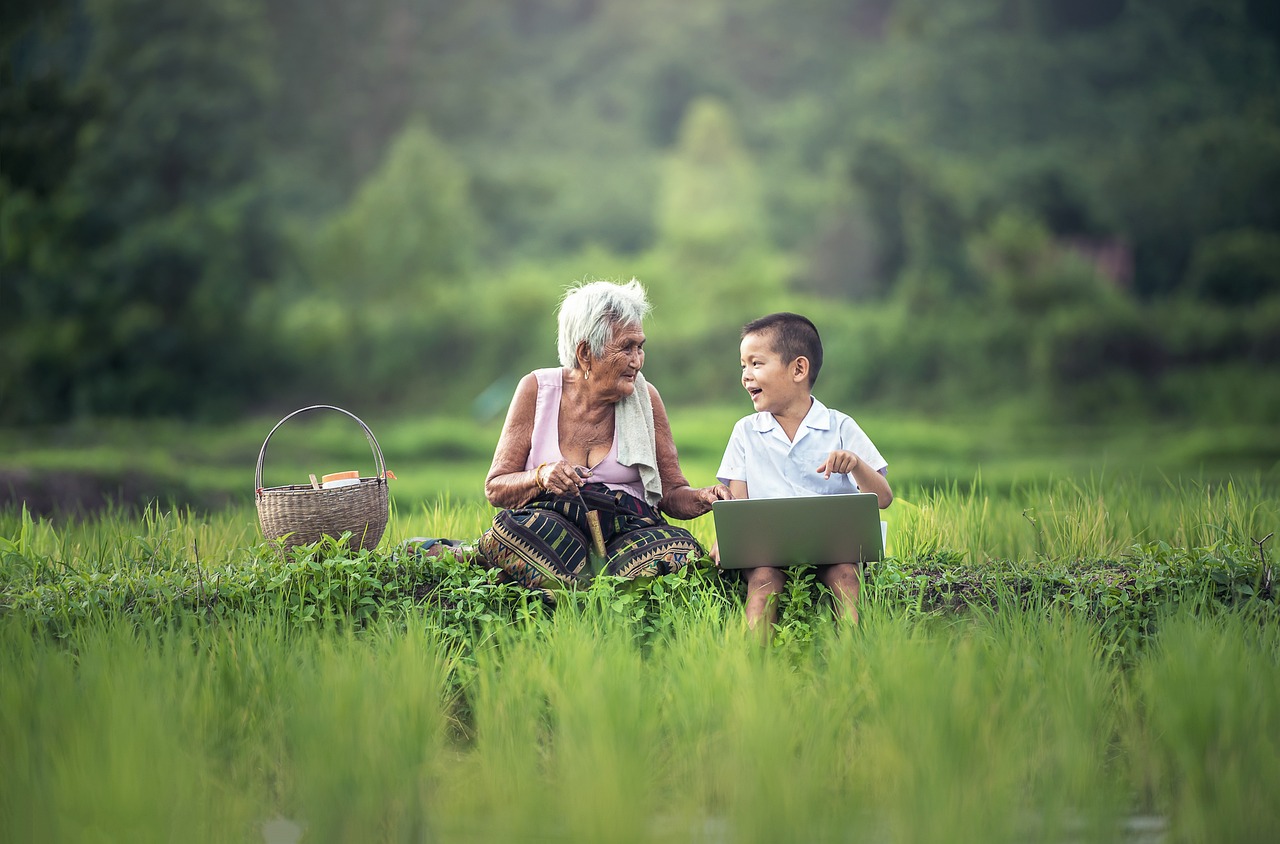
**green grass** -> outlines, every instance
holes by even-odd
[[[1258,478],[1273,492],[1280,491],[1280,432],[1275,425],[1244,424],[1194,428],[1177,422],[1141,421],[1123,428],[1048,424],[1011,411],[980,416],[957,414],[929,416],[850,409],[890,462],[890,480],[899,493],[980,486],[991,495],[1004,495],[1015,488],[1060,479],[1111,479],[1140,482],[1156,490],[1170,478],[1194,478],[1215,486],[1233,478]],[[201,510],[252,503],[254,471],[261,445],[280,417],[256,416],[223,425],[188,424],[169,421],[104,421],[42,430],[0,430],[0,479],[24,471],[37,482],[62,473],[96,479],[99,496],[113,495],[130,472],[138,474],[129,503],[192,504]],[[362,413],[380,445],[387,467],[397,475],[391,491],[403,503],[448,497],[454,501],[483,501],[483,484],[502,421],[479,422],[463,417]],[[307,476],[352,468],[370,476],[377,470],[374,455],[359,426],[337,413],[317,411],[290,419],[271,437],[263,464],[265,486],[307,482]],[[750,409],[744,405],[671,408],[673,431],[686,475],[694,485],[712,484],[732,424]]]
[[[922,490],[916,498],[901,496],[887,512],[890,558],[869,568],[868,583],[924,610],[990,602],[1001,588],[1067,602],[1114,626],[1125,650],[1132,648],[1161,604],[1188,599],[1200,591],[1227,603],[1266,593],[1276,554],[1272,536],[1280,525],[1280,503],[1260,481],[1239,481],[1217,488],[1194,482],[1167,485],[1155,492],[1141,483],[1056,483],[1023,487],[992,497],[977,486],[965,491]],[[208,513],[150,508],[140,515],[124,509],[89,519],[41,519],[11,508],[0,510],[0,605],[28,619],[34,627],[63,637],[87,620],[122,618],[175,621],[188,614],[225,616],[265,609],[306,621],[334,614],[362,623],[385,611],[399,612],[431,593],[449,610],[441,621],[450,627],[481,616],[512,618],[520,593],[494,584],[478,569],[433,563],[404,555],[399,546],[413,535],[475,539],[488,527],[494,511],[485,503],[442,499],[394,508],[378,551],[354,553],[333,546],[284,558],[261,539],[255,513],[244,506]],[[782,602],[782,639],[810,640],[827,606],[811,575],[800,574]],[[715,539],[713,521],[707,516],[684,523],[707,548]],[[636,610],[644,614],[651,596],[644,586]],[[729,579],[723,588],[740,597],[742,583]]]
[[[1138,480],[1093,479],[1025,484],[990,495],[979,478],[970,486],[902,491],[883,517],[889,524],[889,553],[901,559],[931,558],[943,553],[950,561],[977,566],[1036,561],[1085,562],[1119,558],[1154,544],[1191,549],[1249,548],[1280,529],[1280,502],[1267,483],[1255,477],[1217,485],[1194,481],[1165,481],[1154,487]],[[0,537],[9,537],[24,564],[46,567],[55,574],[165,568],[197,562],[207,568],[242,564],[255,558],[254,546],[262,542],[253,508],[241,505],[209,513],[151,508],[142,513],[119,509],[97,518],[67,519],[25,517],[17,508],[0,509]],[[473,498],[416,500],[393,492],[391,514],[381,547],[385,552],[411,536],[430,536],[475,539],[486,529],[495,510]],[[681,523],[708,547],[715,540],[714,525],[709,516]],[[22,567],[11,563],[3,569],[9,579]]]
[[[36,517],[11,504],[0,510],[0,826],[12,840],[261,840],[269,822],[314,841],[1009,841],[1268,841],[1280,834],[1280,628],[1274,579],[1280,496],[1261,436],[1132,431],[1098,445],[1097,433],[882,420],[860,419],[893,462],[897,501],[887,512],[892,558],[869,570],[858,629],[841,629],[812,573],[797,572],[782,595],[775,643],[760,649],[742,625],[742,586],[705,568],[632,584],[601,581],[548,609],[526,592],[452,560],[406,558],[397,546],[411,535],[477,537],[494,513],[476,492],[497,430],[412,420],[373,426],[396,474],[388,532],[377,551],[354,553],[330,543],[283,558],[262,541],[247,490],[221,508],[109,508],[97,515]],[[121,425],[91,435],[23,434],[26,468],[144,462],[157,476],[182,470],[195,484],[249,486],[263,421],[215,431]],[[370,458],[360,432],[336,418],[279,447],[278,483]],[[737,412],[727,408],[673,419],[690,479],[704,483],[719,459],[717,436]],[[709,517],[685,523],[706,545],[715,538]],[[1221,448],[1245,442],[1234,459]]]
[[[32,638],[11,618],[0,624],[0,738],[7,758],[0,779],[0,822],[13,840],[259,840],[264,822],[283,817],[305,828],[305,841],[492,840],[640,841],[1126,841],[1134,819],[1154,819],[1172,841],[1261,841],[1280,829],[1275,793],[1280,792],[1280,629],[1273,611],[1185,613],[1166,618],[1151,644],[1127,671],[1110,658],[1095,628],[1066,612],[1004,612],[923,621],[871,601],[856,632],[826,632],[804,651],[760,651],[734,621],[713,610],[690,613],[678,629],[645,643],[601,603],[490,631],[467,660],[413,615],[357,634],[249,619],[151,632],[113,624],[91,624],[63,646]]]

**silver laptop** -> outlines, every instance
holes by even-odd
[[[752,568],[764,565],[777,567],[879,561],[883,555],[883,542],[877,497],[873,492],[781,498],[718,500],[713,503],[713,513],[722,569]]]

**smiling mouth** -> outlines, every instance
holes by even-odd
[[[763,392],[761,388],[755,387],[747,388],[747,391],[753,399],[758,396]]]

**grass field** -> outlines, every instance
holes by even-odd
[[[428,619],[411,615],[355,632],[301,628],[258,616],[157,632],[119,624],[88,624],[61,646],[33,638],[11,617],[0,622],[0,732],[7,760],[0,781],[0,819],[11,841],[254,841],[274,828],[310,841],[959,841],[1266,841],[1279,829],[1280,629],[1272,612],[1179,613],[1162,621],[1159,634],[1127,669],[1110,659],[1095,627],[1067,612],[1003,610],[981,615],[911,618],[889,605],[870,602],[857,632],[824,632],[803,652],[763,652],[713,606],[687,613],[679,629],[645,643],[601,603],[557,612],[555,619],[488,629],[470,655],[436,636]]]
[[[135,469],[222,506],[124,508],[36,517],[13,503],[0,508],[0,823],[10,841],[520,841],[1253,842],[1280,836],[1280,624],[1273,573],[1280,503],[1272,442],[1256,426],[1214,436],[1168,427],[1112,432],[860,419],[891,462],[898,499],[889,511],[891,558],[869,570],[857,629],[840,628],[811,572],[791,578],[772,647],[760,648],[742,627],[742,586],[704,568],[628,585],[602,580],[548,608],[533,596],[453,560],[405,557],[398,544],[410,535],[477,536],[493,513],[477,492],[497,427],[368,419],[396,475],[388,534],[375,553],[326,546],[282,558],[261,541],[249,493],[254,457],[273,420],[207,430],[160,424],[11,436],[6,470]],[[268,485],[370,459],[363,436],[340,419],[318,419],[291,442],[271,440]],[[673,418],[687,474],[709,483],[730,409]],[[715,537],[706,518],[686,523],[704,543]]]
[[[872,412],[855,415],[890,463],[890,478],[899,493],[980,485],[989,494],[998,495],[1019,486],[1055,480],[1136,480],[1157,488],[1170,479],[1219,483],[1232,478],[1257,478],[1280,492],[1280,425],[1251,423],[1197,427],[1178,421],[1143,421],[1124,426],[1055,425],[1016,412],[952,416]],[[280,417],[259,416],[219,426],[160,421],[104,422],[42,430],[0,430],[0,501],[20,502],[25,488],[33,499],[42,491],[73,484],[79,505],[93,509],[122,492],[129,503],[192,504],[201,509],[252,503],[254,471],[261,445]],[[482,486],[502,422],[444,415],[415,417],[364,415],[391,469],[397,476],[391,491],[402,509],[445,497],[454,502],[483,501]],[[290,419],[270,440],[262,465],[265,486],[307,482],[307,475],[353,468],[372,475],[378,468],[362,430],[353,421],[330,411],[316,411]],[[671,409],[671,422],[684,471],[694,485],[712,484],[732,423],[750,408],[739,406]]]

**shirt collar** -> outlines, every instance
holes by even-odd
[[[811,407],[799,427],[820,430],[830,430],[830,415],[826,406],[815,397],[811,396]],[[773,414],[768,412],[756,413],[754,424],[755,430],[761,433],[765,433],[779,427],[778,423]]]

